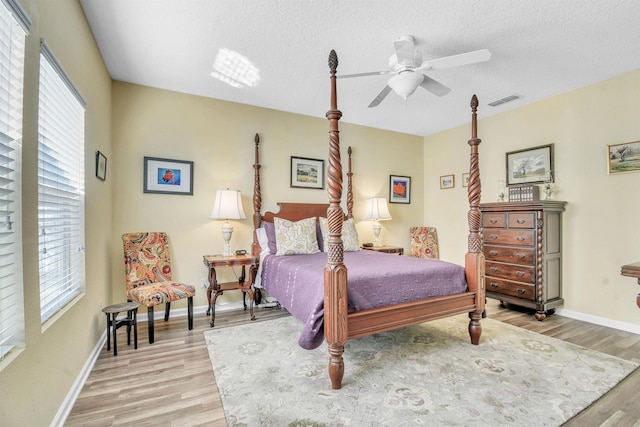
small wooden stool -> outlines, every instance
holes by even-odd
[[[140,304],[133,302],[129,302],[125,303],[115,304],[103,308],[102,311],[107,315],[107,349],[110,350],[110,344],[111,330],[112,328],[113,338],[114,356],[117,356],[117,341],[116,330],[123,325],[127,325],[127,345],[130,345],[131,341],[130,333],[133,325],[134,337],[134,349],[137,349],[137,310]],[[117,319],[118,314],[126,311],[128,315],[124,318]]]

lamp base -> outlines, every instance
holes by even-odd
[[[382,244],[380,238],[381,226],[379,222],[378,221],[374,221],[373,226],[373,230],[375,238],[374,243],[373,242],[374,247],[378,247],[382,246]]]
[[[222,232],[225,243],[224,249],[222,255],[226,257],[232,256],[233,254],[230,243],[230,240],[233,232],[233,228],[228,220],[226,220],[222,227]]]

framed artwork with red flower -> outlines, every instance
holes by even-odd
[[[177,195],[193,195],[193,161],[176,160],[150,157],[144,156],[144,185],[143,189],[144,193],[176,194]]]
[[[389,203],[399,203],[410,204],[411,178],[406,176],[402,176],[390,175],[390,184]]]

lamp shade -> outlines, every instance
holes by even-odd
[[[386,199],[381,197],[374,197],[366,200],[364,216],[363,214],[362,220],[373,220],[377,221],[382,220],[391,220],[392,218],[389,211]]]
[[[243,210],[240,191],[226,189],[228,190],[217,190],[213,209],[209,218],[214,219],[247,219]]]
[[[421,73],[409,72],[403,72],[389,79],[388,84],[394,91],[398,95],[405,99],[412,94],[423,81],[424,77]]]

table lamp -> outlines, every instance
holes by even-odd
[[[365,211],[362,220],[369,220],[373,221],[373,230],[375,238],[374,244],[375,248],[381,246],[380,237],[381,226],[379,221],[384,220],[391,220],[392,218],[389,212],[386,199],[381,197],[374,197],[366,200]]]
[[[225,221],[222,227],[222,233],[225,244],[223,256],[231,256],[232,254],[230,242],[233,230],[229,220],[234,219],[247,219],[243,210],[240,191],[226,189],[228,190],[217,190],[213,209],[209,218],[214,219],[224,219]]]

